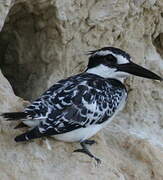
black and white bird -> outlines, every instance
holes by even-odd
[[[126,102],[127,96],[127,91],[123,82],[130,74],[156,80],[163,80],[163,79],[154,73],[132,62],[129,54],[120,49],[113,47],[105,47],[100,49],[89,52],[89,62],[86,71],[80,74],[75,75],[59,81],[51,87],[45,92],[22,112],[15,112],[3,113],[2,116],[8,120],[21,120],[21,123],[16,128],[22,127],[26,125],[32,128],[25,133],[20,135],[15,138],[15,142],[27,141],[33,139],[50,136],[54,136],[58,140],[69,142],[80,142],[82,148],[74,151],[77,152],[81,152],[86,154],[100,162],[100,160],[91,153],[87,148],[87,144],[91,145],[95,143],[95,141],[89,139],[108,124],[120,110],[122,110]]]

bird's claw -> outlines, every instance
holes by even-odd
[[[92,158],[96,160],[97,164],[97,165],[101,164],[101,160],[93,155],[87,152],[86,150],[82,149],[77,149],[72,152],[78,152],[86,154]]]
[[[84,149],[77,149],[72,152],[77,152],[86,153],[82,150]]]
[[[97,141],[93,140],[85,140],[84,143],[90,145],[97,144]]]
[[[94,158],[96,161],[98,166],[99,165],[101,164],[101,160],[95,157]]]

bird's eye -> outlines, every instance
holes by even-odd
[[[109,54],[105,57],[108,65],[113,65],[117,63],[117,58],[111,54]]]

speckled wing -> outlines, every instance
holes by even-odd
[[[110,79],[106,80],[96,75],[85,73],[79,75],[73,76],[65,80],[60,81],[43,94],[40,99],[34,101],[32,105],[26,108],[26,111],[32,119],[43,119],[37,127],[33,131],[37,130],[37,136],[39,137],[43,136],[60,134],[68,132],[81,127],[86,127],[92,124],[98,124],[102,123],[112,116],[117,108],[123,97],[126,92],[125,88],[119,81]],[[32,138],[37,138],[36,136]]]

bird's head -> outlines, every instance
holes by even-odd
[[[124,51],[120,49],[112,47],[105,47],[100,49],[92,51],[89,51],[88,55],[90,55],[89,60],[89,61],[86,72],[96,74],[105,78],[113,78],[121,80],[123,80],[129,76],[130,74],[146,78],[159,80],[163,80],[163,79],[156,74],[132,62],[131,59],[130,55]]]

